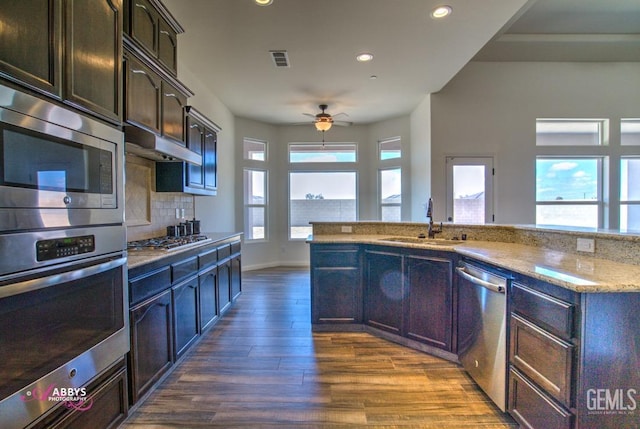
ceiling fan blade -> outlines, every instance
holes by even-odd
[[[341,112],[339,113],[332,115],[332,117],[335,117],[333,118],[343,115],[348,117],[349,116],[348,114],[344,112]]]
[[[302,113],[303,115],[308,116],[314,118],[317,116],[314,114],[306,113]]]
[[[353,122],[343,121],[333,121],[333,125],[340,126],[349,126],[353,125]]]

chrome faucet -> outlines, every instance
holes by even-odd
[[[434,228],[433,223],[433,201],[431,197],[430,197],[428,201],[426,216],[427,217],[429,218],[428,237],[431,239],[435,238],[435,234],[440,233],[442,233],[442,222],[440,223],[440,227],[437,229]]]

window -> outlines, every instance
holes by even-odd
[[[243,146],[243,159],[247,160],[266,161],[266,142],[259,141],[250,139],[244,139]]]
[[[623,157],[621,160],[620,183],[621,181],[620,192],[620,229],[627,231],[640,231],[640,157]]]
[[[621,145],[626,146],[635,146],[640,145],[640,119],[622,119],[620,128],[621,134]]]
[[[382,221],[395,222],[401,221],[401,204],[402,200],[401,185],[401,168],[394,168],[390,169],[383,169],[379,170],[379,190],[380,218]]]
[[[379,160],[385,160],[392,159],[401,158],[401,141],[399,137],[394,138],[380,141],[379,142]]]
[[[536,124],[536,146],[598,146],[606,144],[605,136],[607,135],[606,129],[608,122],[603,119],[537,119]]]
[[[587,227],[597,228],[600,224],[600,215],[602,196],[602,186],[601,182],[603,161],[602,157],[568,158],[536,157],[536,224]]]
[[[295,171],[289,173],[289,195],[290,231],[289,235],[291,239],[306,239],[312,232],[312,227],[308,222],[313,221],[339,221],[352,222],[357,220],[356,173],[352,171],[310,172]]]
[[[446,213],[447,221],[465,224],[481,224],[493,222],[493,157],[446,157],[447,173],[447,202]]]
[[[267,192],[267,171],[254,169],[244,169],[244,181],[245,231],[245,240],[264,240],[267,238],[266,234]]]
[[[351,143],[328,143],[324,144],[289,144],[289,159],[290,163],[335,163],[356,162],[356,145]]]
[[[267,154],[267,142],[246,138],[243,141],[243,157],[244,161],[243,178],[243,196],[245,241],[249,242],[254,241],[263,241],[268,239],[267,221],[268,205],[268,169],[266,168]]]

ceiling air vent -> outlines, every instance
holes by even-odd
[[[290,67],[288,56],[287,52],[284,50],[271,50],[273,51],[269,51],[276,67]]]

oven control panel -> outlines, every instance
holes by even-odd
[[[95,249],[95,235],[86,235],[88,236],[68,237],[56,239],[41,240],[36,242],[36,247],[37,261],[46,261],[86,253],[93,252]]]

